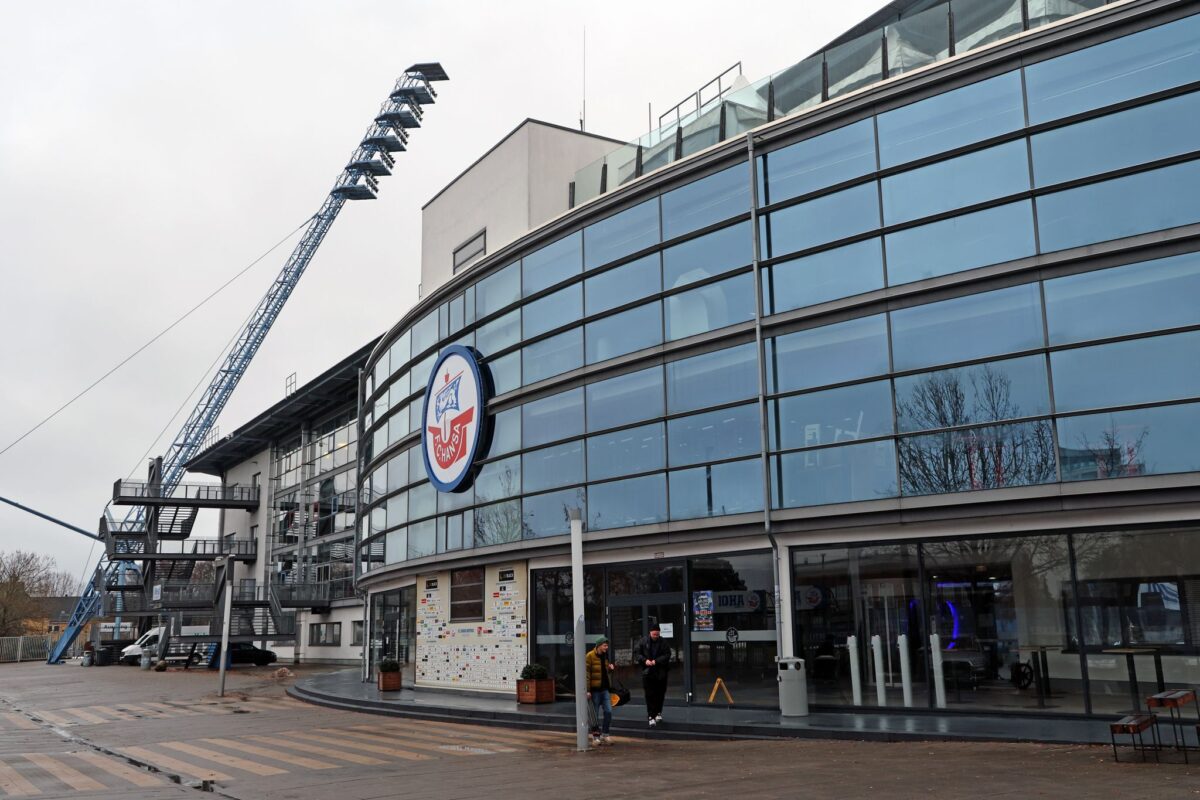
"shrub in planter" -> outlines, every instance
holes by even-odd
[[[377,683],[379,691],[399,691],[402,687],[402,678],[400,670],[400,663],[394,659],[385,659],[380,661],[377,667]]]
[[[533,663],[525,666],[517,683],[518,703],[549,703],[555,700],[555,681],[550,677],[547,668],[541,664]]]

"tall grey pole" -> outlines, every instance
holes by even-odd
[[[572,599],[574,623],[573,630],[574,682],[576,712],[577,748],[580,752],[589,750],[587,708],[587,685],[585,655],[585,624],[583,550],[581,509],[572,508],[568,510],[570,523],[572,576]]]
[[[225,567],[225,581],[224,590],[225,598],[221,647],[219,655],[220,661],[219,670],[220,674],[219,679],[220,684],[219,696],[224,698],[225,690],[226,667],[229,657],[229,638],[231,623],[232,595],[232,569],[234,562],[231,557],[224,557],[223,559]]]

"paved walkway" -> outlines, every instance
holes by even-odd
[[[1109,743],[1107,722],[1074,718],[970,716],[957,714],[849,713],[815,713],[803,718],[786,718],[771,710],[696,705],[667,707],[668,724],[652,733],[659,738],[808,738],[889,741],[1000,741],[1054,743],[1058,744]],[[574,731],[574,702],[522,706],[509,697],[462,692],[406,689],[398,693],[380,693],[374,685],[361,682],[357,668],[312,676],[298,681],[290,691],[294,697],[335,708],[445,721],[457,720],[524,728]],[[634,704],[615,713],[614,729],[630,735],[649,735],[642,706],[637,704],[636,692]]]

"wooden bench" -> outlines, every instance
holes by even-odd
[[[1189,763],[1183,716],[1183,708],[1187,705],[1196,703],[1196,692],[1190,689],[1161,692],[1146,698],[1147,708],[1153,712],[1156,709],[1164,709],[1168,712],[1176,749],[1183,752],[1185,763]],[[1197,705],[1197,719],[1200,723],[1200,705]],[[1198,736],[1200,736],[1200,726],[1198,726]]]
[[[1140,751],[1144,762],[1147,748],[1144,739],[1144,733],[1147,729],[1151,730],[1153,743],[1151,747],[1154,751],[1158,762],[1160,745],[1157,728],[1157,718],[1152,714],[1138,714],[1124,717],[1116,722],[1110,723],[1110,737],[1114,753],[1114,760],[1119,761],[1117,746],[1115,739],[1116,735],[1129,735],[1131,745],[1136,751]]]

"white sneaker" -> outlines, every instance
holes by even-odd
[[[652,717],[648,719],[648,724],[650,728],[656,727],[656,719]]]
[[[660,712],[660,714],[657,714],[655,718],[656,722],[662,722],[663,720],[663,716]]]
[[[594,747],[598,747],[603,744],[602,737],[598,736],[591,736],[591,745]]]

